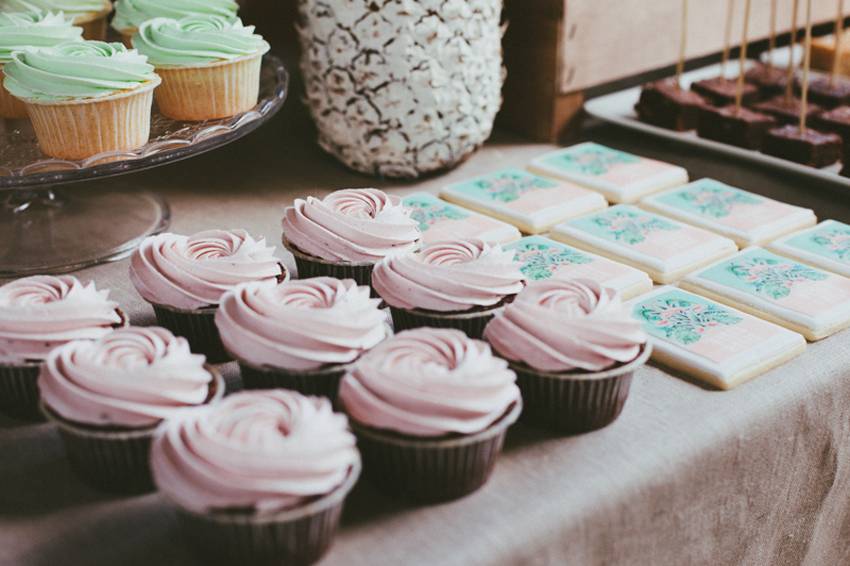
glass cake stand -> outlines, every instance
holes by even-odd
[[[198,122],[180,122],[164,117],[154,107],[149,144],[137,150],[102,153],[78,162],[47,158],[39,149],[33,130],[28,120],[0,120],[0,277],[13,277],[39,273],[57,273],[75,270],[98,263],[126,257],[144,237],[164,230],[169,225],[170,215],[168,204],[158,195],[145,191],[95,190],[81,186],[85,181],[137,172],[198,155],[225,145],[250,133],[274,116],[283,105],[287,95],[289,76],[281,60],[272,55],[265,55],[262,65],[259,103],[252,110],[231,118]]]

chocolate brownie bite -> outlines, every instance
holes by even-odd
[[[762,151],[767,154],[814,167],[819,168],[834,164],[841,158],[842,150],[842,140],[836,133],[822,132],[809,128],[802,130],[797,126],[791,125],[786,125],[781,127],[772,129],[765,135]]]
[[[701,108],[697,132],[700,137],[749,149],[760,149],[763,138],[767,131],[777,125],[777,121],[771,116],[753,111],[744,107],[736,108],[733,104],[721,108],[707,107]]]
[[[645,84],[642,89],[640,98],[635,108],[640,120],[657,126],[678,131],[684,131],[696,128],[699,109],[707,103],[700,95],[680,87],[676,79],[666,79]]]
[[[783,95],[779,95],[767,100],[751,105],[752,109],[760,113],[767,114],[774,117],[782,124],[796,124],[799,122],[802,103],[800,99],[796,97],[787,98]],[[816,115],[822,112],[822,108],[816,104],[809,102],[807,105],[806,115],[807,121],[812,119]]]
[[[850,79],[836,76],[832,82],[829,76],[821,74],[810,78],[808,92],[808,99],[822,108],[830,109],[838,106],[850,104]],[[802,86],[799,83],[795,88],[798,93],[801,91]]]
[[[754,85],[758,90],[760,99],[768,99],[785,92],[787,81],[787,71],[778,67],[761,63],[755,63],[745,74],[745,81],[750,84]]]
[[[850,106],[840,106],[838,107],[821,113],[813,118],[812,123],[813,127],[817,130],[825,132],[832,132],[837,134],[841,137],[845,144],[845,153],[850,145],[850,114]]]
[[[699,94],[714,105],[720,107],[735,103],[737,90],[737,79],[732,79],[721,77],[714,78],[693,82],[690,89]],[[745,82],[742,88],[742,103],[748,105],[757,102],[759,98],[759,92],[757,87],[751,84]]]

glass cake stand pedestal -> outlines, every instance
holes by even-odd
[[[76,270],[99,263],[119,259],[130,254],[144,237],[163,231],[169,224],[170,214],[167,202],[157,195],[146,191],[90,189],[85,187],[85,181],[137,172],[198,155],[225,145],[248,134],[270,119],[284,104],[288,90],[288,73],[279,58],[267,54],[263,59],[259,102],[252,110],[231,118],[198,122],[180,122],[164,117],[154,107],[150,142],[139,150],[103,153],[78,162],[52,159],[42,154],[28,120],[0,120],[0,277],[17,277],[41,273],[58,273]]]

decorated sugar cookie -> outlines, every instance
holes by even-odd
[[[477,238],[489,243],[505,243],[517,240],[522,236],[516,227],[506,223],[447,202],[429,193],[421,192],[404,197],[402,203],[410,212],[410,216],[418,222],[424,244],[440,241]]]
[[[827,220],[809,229],[786,236],[777,240],[768,246],[772,250],[782,255],[791,257],[807,263],[846,277],[850,277],[850,225],[833,220]]]

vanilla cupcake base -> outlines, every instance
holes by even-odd
[[[104,97],[52,102],[24,100],[42,152],[49,156],[61,159],[79,160],[105,152],[137,149],[149,141],[153,91],[161,83],[158,77],[134,89],[120,92]]]
[[[157,106],[162,114],[176,120],[195,121],[230,117],[252,109],[258,102],[262,54],[258,54],[203,65],[182,67],[157,67],[156,71],[163,81],[156,93]]]
[[[72,24],[83,29],[83,38],[87,40],[94,40],[105,41],[107,36],[107,20],[109,15],[113,9],[111,1],[108,0],[104,2],[104,9],[99,12],[93,12],[75,17]]]
[[[15,119],[27,118],[27,109],[25,104],[10,93],[2,86],[5,78],[3,71],[3,65],[0,65],[0,118]]]

